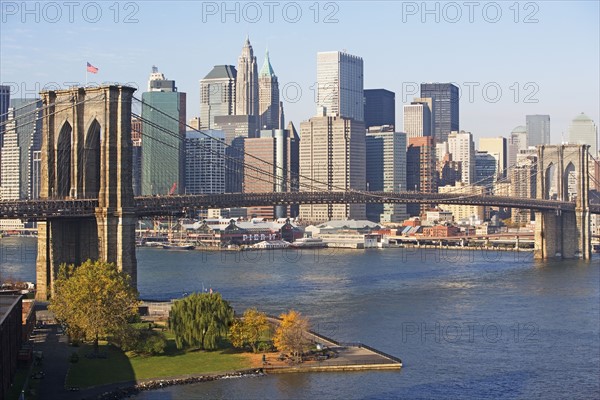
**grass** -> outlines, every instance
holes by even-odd
[[[7,399],[12,400],[12,399],[17,400],[22,390],[29,372],[29,366],[24,367],[19,367],[16,372],[16,374],[14,378],[12,387],[9,390],[7,394]]]
[[[107,354],[107,359],[91,359],[84,356],[93,352],[93,347],[89,345],[83,345],[78,349],[79,361],[70,367],[67,377],[67,386],[76,386],[83,388],[111,383],[194,374],[214,373],[251,368],[251,362],[247,355],[237,353],[230,349],[211,351],[185,351],[177,349],[171,335],[167,335],[168,342],[165,354],[158,356],[137,356],[130,353],[124,353],[119,349],[105,343],[100,344],[100,351]]]
[[[17,371],[13,383],[13,385],[9,390],[6,397],[7,400],[18,400],[28,375],[37,373],[42,370],[41,366],[33,366],[30,370],[30,365],[26,366],[20,366]],[[25,398],[29,400],[37,400],[41,381],[42,380],[30,378],[28,382],[28,386],[25,390]]]

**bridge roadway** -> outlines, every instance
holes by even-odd
[[[245,193],[159,196],[144,196],[135,198],[136,207],[133,211],[140,217],[184,214],[187,211],[197,209],[304,204],[352,204],[375,203],[421,203],[493,206],[539,210],[574,211],[576,203],[551,200],[531,199],[499,196],[471,195],[444,193],[390,192],[368,192],[352,191],[346,192],[326,191],[322,192]],[[42,220],[56,218],[94,216],[98,203],[97,199],[42,199],[38,200],[0,201],[0,218],[17,218],[31,220]],[[590,213],[600,214],[600,204],[590,204]]]

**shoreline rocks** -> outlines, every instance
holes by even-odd
[[[102,394],[97,397],[98,400],[118,400],[125,399],[144,391],[161,389],[171,386],[192,384],[217,380],[222,379],[231,379],[247,377],[259,377],[265,375],[261,368],[236,372],[223,374],[217,374],[193,376],[184,378],[159,379],[141,382],[131,386],[119,388]]]

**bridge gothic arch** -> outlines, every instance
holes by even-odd
[[[83,147],[83,159],[79,166],[83,169],[81,174],[82,180],[83,198],[98,198],[101,183],[100,182],[101,177],[100,173],[101,169],[101,126],[95,117],[91,122],[87,130]]]
[[[588,194],[589,190],[589,145],[564,144],[562,145],[548,145],[538,146],[537,185],[537,198],[575,202],[575,211],[538,211],[535,216],[536,224],[535,250],[534,257],[543,259],[552,257],[567,258],[576,258],[591,259],[591,230]]]
[[[564,173],[562,178],[563,182],[562,183],[564,189],[565,197],[564,195],[566,201],[572,201],[576,199],[577,191],[577,173],[574,165],[572,161],[569,161],[568,165],[565,168]]]
[[[137,279],[137,265],[135,255],[135,232],[136,218],[132,184],[131,103],[135,89],[127,86],[109,85],[90,88],[75,87],[63,90],[53,90],[41,92],[42,102],[44,107],[41,152],[40,199],[98,199],[98,204],[93,217],[52,217],[38,223],[38,252],[36,270],[38,290],[36,296],[40,301],[51,297],[53,284],[59,265],[63,263],[79,264],[88,259],[96,259],[116,263],[119,268],[131,276],[131,281],[135,286]]]
[[[71,124],[67,121],[65,121],[59,131],[55,146],[55,164],[54,173],[55,181],[50,194],[54,198],[65,198],[71,195],[72,158],[73,130]]]
[[[557,196],[557,191],[558,187],[556,177],[557,177],[556,170],[556,166],[554,163],[550,162],[545,171],[544,194],[542,199],[551,199]]]

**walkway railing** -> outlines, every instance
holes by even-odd
[[[136,207],[133,211],[139,216],[179,215],[191,210],[198,209],[303,204],[356,204],[379,203],[426,203],[495,206],[537,210],[564,211],[575,211],[575,203],[551,200],[531,199],[511,197],[476,195],[461,195],[452,193],[384,192],[362,192],[356,191],[342,192],[319,192],[250,193],[159,196],[145,196],[135,198]],[[94,216],[98,203],[97,199],[42,199],[38,200],[0,201],[0,218],[19,218],[35,220],[56,218]],[[590,213],[600,214],[600,204],[594,203],[589,205]]]

